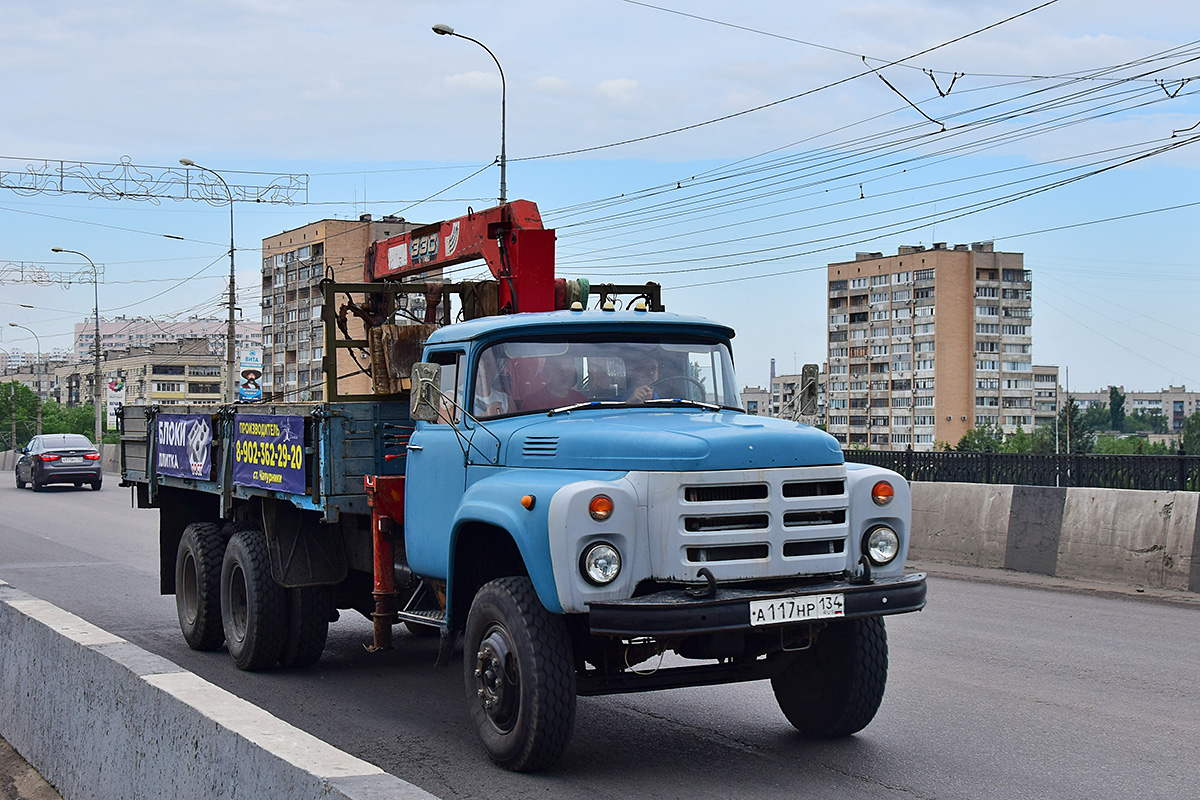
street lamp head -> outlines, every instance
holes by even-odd
[[[51,248],[52,252],[59,253],[64,252],[64,249],[60,247],[53,247]]]
[[[186,166],[196,166],[195,162],[189,158],[183,158],[179,159],[179,164]]]
[[[454,29],[448,25],[443,23],[439,23],[432,26],[432,31],[439,35],[454,35]]]

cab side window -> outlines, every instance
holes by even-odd
[[[439,414],[436,422],[442,424],[454,424],[460,422],[463,393],[464,375],[463,365],[465,354],[461,351],[449,351],[430,353],[430,361],[441,365],[441,378],[439,389],[441,393],[439,401]]]

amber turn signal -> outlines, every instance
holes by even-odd
[[[535,504],[536,500],[535,496],[531,495],[526,495],[521,498],[521,505],[528,510],[532,510]]]
[[[891,484],[885,481],[879,481],[873,486],[871,494],[874,503],[879,506],[886,506],[891,502],[894,496],[894,490]]]
[[[601,494],[593,497],[589,504],[589,512],[592,518],[597,521],[605,521],[610,517],[613,511],[613,501],[608,496]]]

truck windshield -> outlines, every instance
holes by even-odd
[[[730,351],[723,342],[654,342],[539,341],[503,343],[491,346],[482,353],[473,379],[474,417],[545,411],[575,404],[599,401],[637,406],[655,400],[678,399],[740,409]]]

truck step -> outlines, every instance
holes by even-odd
[[[397,621],[405,621],[405,620],[428,625],[435,625],[439,627],[444,627],[445,623],[446,615],[443,610],[402,610],[396,612]]]

